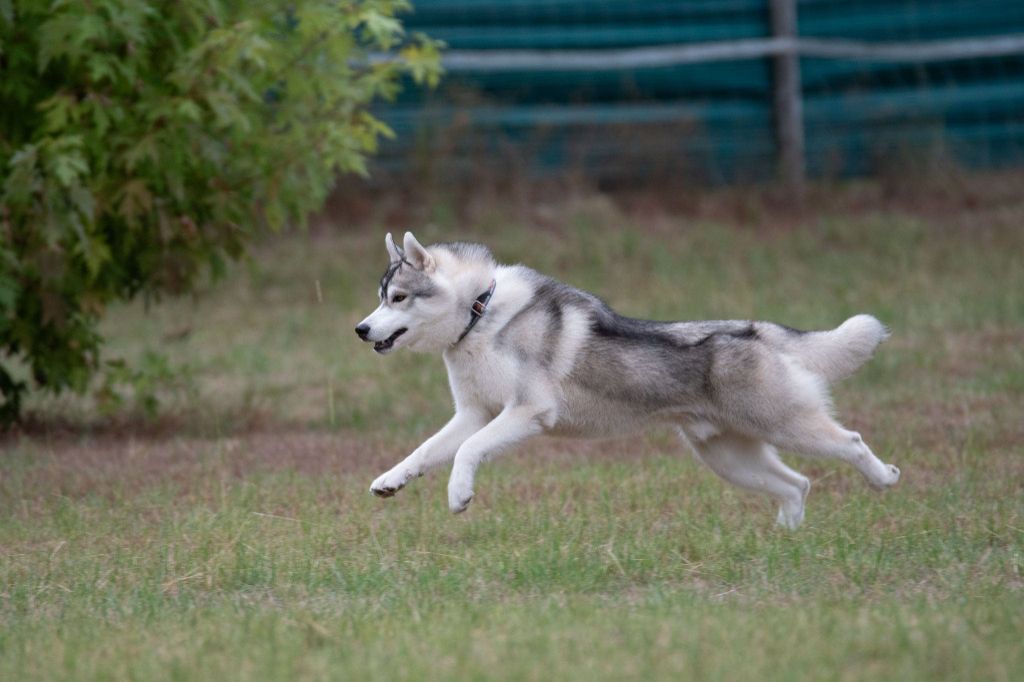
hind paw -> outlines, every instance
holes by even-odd
[[[802,505],[799,509],[787,509],[786,506],[780,506],[775,524],[788,530],[796,530],[802,523],[804,516],[804,509]]]
[[[804,520],[806,500],[811,486],[809,479],[801,476],[801,481],[797,486],[798,494],[792,495],[781,503],[776,520],[776,524],[790,530],[796,530]]]

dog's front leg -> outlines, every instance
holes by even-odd
[[[467,508],[473,496],[473,482],[477,468],[484,459],[497,454],[543,431],[543,416],[546,412],[533,406],[517,406],[506,408],[488,424],[467,439],[459,448],[456,454],[448,488],[449,506],[452,513],[460,513]]]
[[[429,469],[452,459],[461,444],[487,424],[487,418],[485,414],[472,410],[463,409],[457,412],[443,428],[423,443],[411,454],[390,470],[377,478],[371,485],[370,492],[380,497],[391,497],[412,479],[421,475]]]

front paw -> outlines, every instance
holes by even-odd
[[[882,464],[877,470],[872,472],[872,476],[868,477],[868,483],[876,490],[881,491],[893,486],[900,480],[901,471],[897,466],[889,464]]]
[[[384,498],[391,497],[405,486],[412,477],[408,472],[402,471],[396,471],[394,469],[378,477],[371,485],[370,492],[378,497]]]
[[[474,495],[472,488],[472,481],[464,478],[453,476],[449,483],[448,490],[448,496],[449,508],[451,512],[456,514],[464,512],[468,507]]]

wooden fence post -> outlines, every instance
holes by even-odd
[[[796,0],[770,0],[772,38],[786,40],[790,47],[776,55],[773,60],[773,89],[776,137],[779,151],[779,170],[781,179],[797,200],[803,199],[806,173],[802,101],[802,90],[798,48]]]

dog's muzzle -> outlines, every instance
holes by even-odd
[[[399,329],[386,339],[381,341],[375,341],[373,347],[375,351],[382,354],[387,352],[392,349],[395,341],[408,330],[404,327]]]

